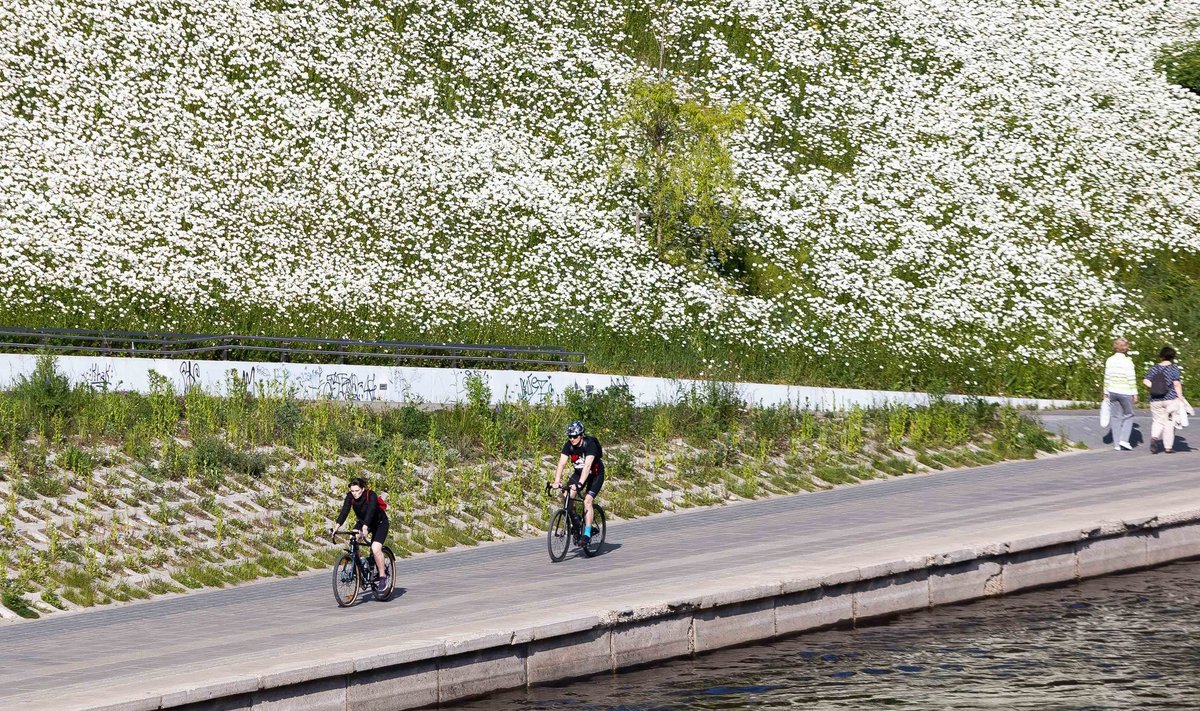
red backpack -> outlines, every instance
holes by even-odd
[[[377,493],[375,493],[368,489],[366,493],[368,496],[374,494],[377,502],[377,506],[380,511],[386,512],[387,508],[387,504],[383,497]]]

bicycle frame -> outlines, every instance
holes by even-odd
[[[371,572],[377,567],[374,560],[373,552],[370,548],[371,542],[364,539],[357,531],[335,531],[334,535],[340,534],[347,535],[349,539],[346,551],[352,558],[362,580],[369,580]],[[360,555],[359,547],[367,547],[367,556]]]
[[[568,531],[575,545],[579,546],[585,519],[585,512],[576,510],[575,504],[582,504],[582,500],[571,495],[569,486],[560,487],[562,494],[562,507],[567,512],[568,526]],[[552,488],[547,482],[546,487],[547,496]]]

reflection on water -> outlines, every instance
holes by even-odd
[[[727,650],[649,668],[499,694],[455,707],[478,711],[549,709],[828,709],[894,708],[1017,709],[1200,709],[1200,562],[1192,561],[1149,571],[1091,580],[1075,586],[1033,592],[913,614],[858,630],[834,630],[797,636],[766,645]]]

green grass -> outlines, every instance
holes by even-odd
[[[65,606],[61,598],[52,590],[44,590],[40,595],[40,599],[47,604],[58,609],[65,609]]]
[[[7,608],[22,617],[28,619],[36,619],[40,617],[38,613],[21,594],[21,589],[14,585],[6,585],[0,595],[0,601]]]
[[[266,574],[278,577],[290,577],[295,575],[303,569],[294,566],[290,557],[277,554],[261,554],[255,558],[254,562],[257,567]]]
[[[174,571],[172,577],[185,587],[195,589],[206,587],[224,587],[229,581],[220,568],[214,566],[198,564],[199,565],[190,565],[182,569]]]
[[[184,589],[163,578],[153,578],[144,583],[143,588],[149,593],[153,595],[161,594],[182,592]]]
[[[150,592],[132,585],[126,582],[122,582],[111,588],[105,588],[101,591],[113,600],[123,602],[146,599],[150,598]]]

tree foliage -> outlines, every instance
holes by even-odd
[[[721,261],[729,256],[732,230],[739,213],[739,185],[729,145],[731,137],[748,119],[751,111],[743,104],[735,103],[723,108],[682,96],[669,81],[637,80],[631,85],[627,102],[615,125],[633,138],[618,151],[615,170],[628,184],[649,224],[651,244],[663,255],[715,256]]]
[[[1200,94],[1200,41],[1196,42],[1182,43],[1169,46],[1162,50],[1155,64],[1155,69],[1164,72],[1168,81]]]

